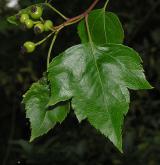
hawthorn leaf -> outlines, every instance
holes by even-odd
[[[119,19],[115,14],[111,12],[107,12],[103,9],[97,9],[99,10],[94,10],[89,14],[88,19],[89,30],[90,30],[92,40],[95,44],[102,45],[108,43],[113,43],[122,44],[124,39],[124,31],[122,27],[122,25]],[[78,28],[78,33],[81,39],[82,43],[86,43],[89,42],[88,35],[86,28],[85,21],[83,20],[79,23]]]
[[[81,117],[86,116],[91,125],[92,125],[112,141],[115,146],[122,152],[122,127],[124,115],[128,112],[129,104],[129,93],[128,88],[136,90],[139,89],[148,89],[152,88],[150,84],[146,80],[141,63],[142,61],[138,54],[132,49],[128,47],[118,44],[107,44],[104,46],[98,46],[92,43],[93,44],[82,44],[74,46],[70,48],[55,58],[53,60],[50,64],[48,70],[48,78],[50,82],[51,88],[51,95],[49,105],[54,105],[61,101],[65,101],[71,99],[71,103],[73,108],[76,113],[77,117]]]
[[[46,133],[56,125],[56,123],[61,123],[66,117],[69,112],[69,103],[60,103],[52,107],[48,107],[48,102],[50,98],[50,91],[48,86],[47,83],[41,80],[41,81],[38,82],[33,84],[23,97],[23,102],[25,105],[26,113],[26,117],[29,118],[31,126],[31,137],[30,141],[32,141],[36,138]]]

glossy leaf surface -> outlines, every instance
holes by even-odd
[[[61,101],[72,99],[72,106],[79,120],[87,118],[90,123],[103,134],[111,140],[117,148],[121,151],[122,149],[122,136],[121,134],[124,115],[127,113],[129,106],[129,95],[128,88],[136,90],[137,89],[146,89],[151,88],[150,84],[146,81],[141,64],[141,59],[137,53],[134,50],[122,45],[118,44],[107,44],[103,47],[92,44],[78,45],[71,48],[67,50],[63,53],[56,57],[51,63],[48,70],[49,75],[48,76],[51,86],[51,97],[48,105],[54,105]]]
[[[110,12],[107,12],[103,9],[100,9],[92,11],[89,15],[88,20],[88,22],[90,31],[92,39],[95,44],[102,45],[108,43],[113,43],[122,44],[124,39],[124,32],[121,24],[118,17],[114,13]],[[81,21],[78,27],[78,33],[80,37],[82,42],[85,43],[89,42],[88,37],[88,35],[86,29],[85,20]]]
[[[56,123],[61,123],[66,117],[69,111],[69,104],[62,104],[56,105],[53,107],[48,107],[48,102],[50,98],[50,96],[49,98],[50,92],[48,86],[46,83],[46,82],[39,81],[38,83],[34,83],[24,96],[23,102],[25,103],[26,113],[26,117],[29,118],[31,125],[31,131],[32,129],[31,136],[31,141],[40,136],[46,133],[56,125]]]

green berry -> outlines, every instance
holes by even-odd
[[[25,42],[22,48],[22,51],[27,53],[31,53],[35,50],[36,46],[34,42],[28,41],[26,42]]]
[[[27,19],[28,20],[25,20],[24,24],[26,25],[24,26],[28,29],[31,29],[32,28],[34,24],[32,20],[31,19]]]
[[[46,20],[44,24],[44,30],[46,31],[50,31],[53,27],[53,22],[50,20]]]
[[[39,23],[34,26],[34,32],[37,34],[45,32],[44,31],[44,25],[41,23]]]
[[[20,17],[20,22],[23,23],[28,19],[29,19],[29,15],[27,14],[22,14]]]
[[[39,6],[35,6],[37,5],[33,6],[32,5],[30,12],[30,16],[34,19],[40,19],[40,17],[41,17],[43,13],[43,9]]]

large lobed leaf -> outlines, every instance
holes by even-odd
[[[30,141],[34,140],[35,138],[40,136],[46,133],[56,125],[56,123],[61,123],[66,117],[69,112],[69,103],[56,105],[53,107],[48,107],[48,102],[50,98],[50,91],[46,81],[42,80],[38,82],[33,84],[32,86],[27,92],[24,96],[23,102],[25,103],[26,113],[26,117],[30,119],[32,133],[31,131],[31,137]]]
[[[151,88],[150,84],[146,81],[141,64],[141,59],[138,55],[134,50],[122,45],[118,44],[107,44],[103,46],[98,46],[92,43],[88,44],[83,44],[75,46],[67,50],[63,53],[54,59],[51,63],[48,70],[49,73],[48,78],[50,82],[51,86],[51,97],[48,105],[54,105],[61,101],[65,101],[72,98],[72,106],[79,120],[87,118],[90,123],[113,142],[116,147],[121,151],[122,149],[122,138],[121,136],[123,120],[124,116],[127,112],[129,107],[129,95],[128,88],[136,90],[137,89],[147,89]]]

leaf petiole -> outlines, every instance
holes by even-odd
[[[86,28],[87,30],[89,41],[92,47],[93,47],[93,43],[90,31],[88,20],[88,13],[85,17]]]
[[[109,0],[107,0],[103,8],[105,11],[106,9],[106,8],[109,2]]]
[[[47,60],[47,69],[49,66],[50,60],[52,49],[53,47],[59,32],[60,32],[61,29],[57,30],[59,31],[56,31],[51,43],[48,53]]]

